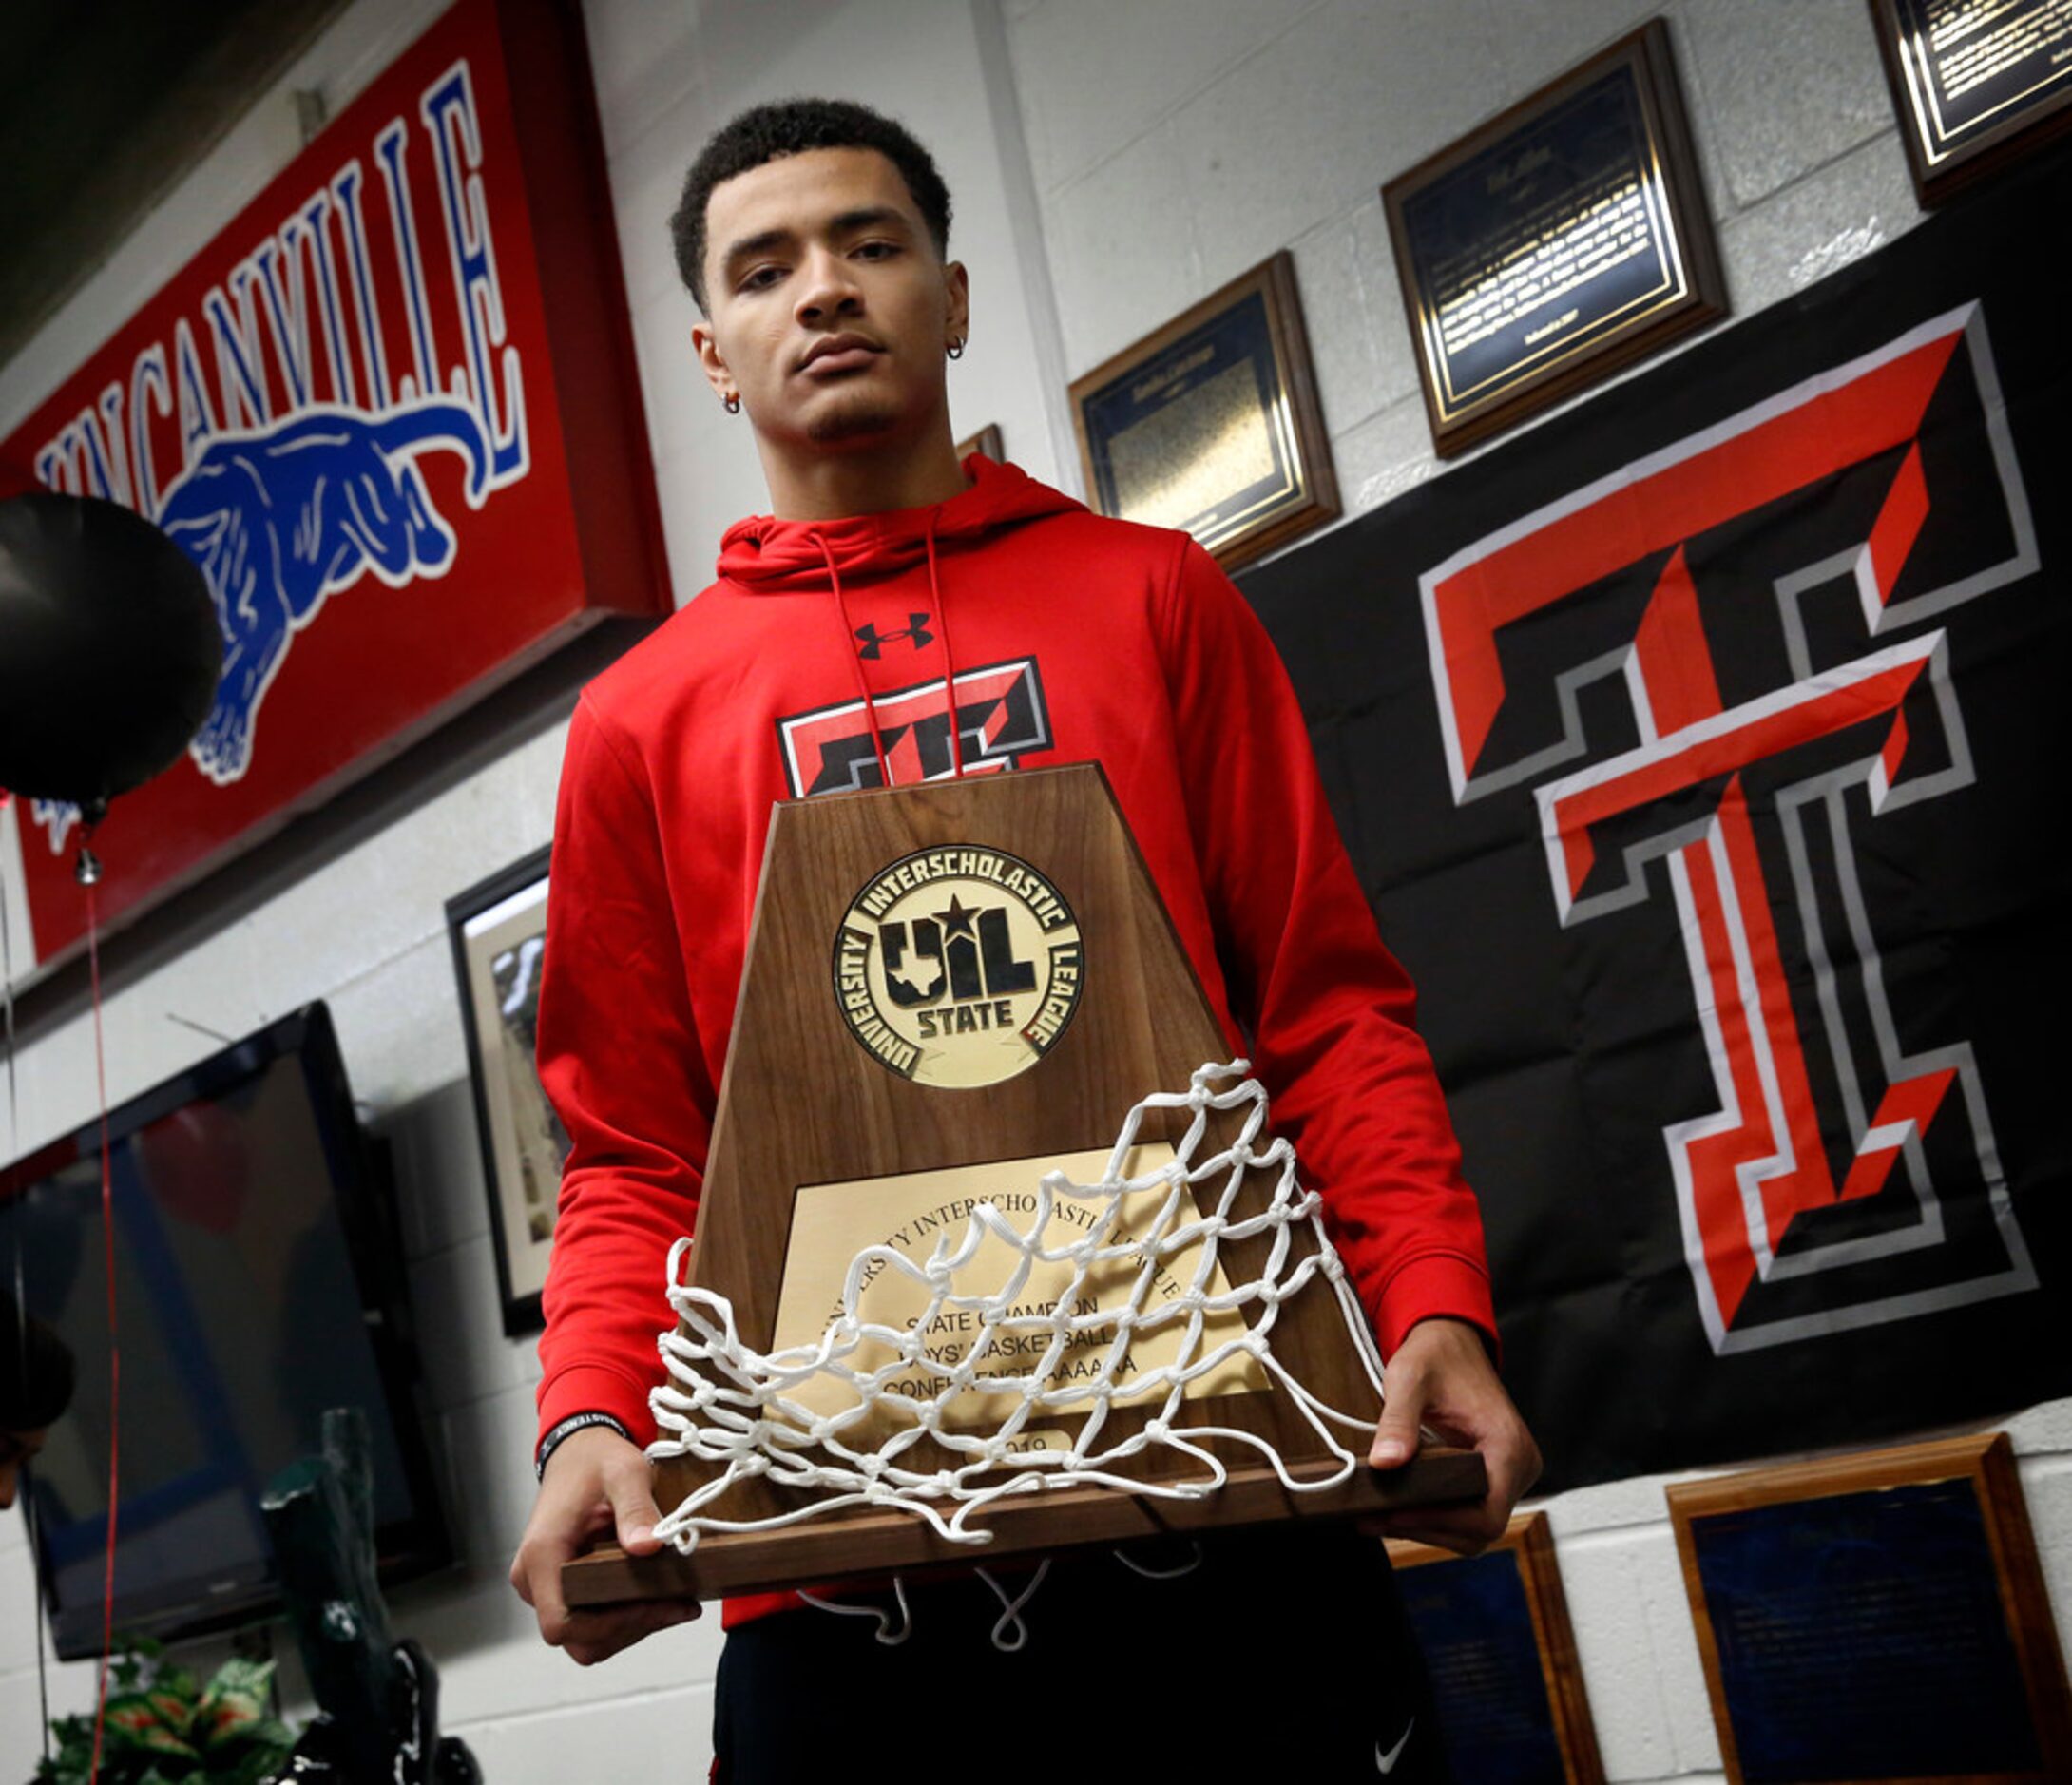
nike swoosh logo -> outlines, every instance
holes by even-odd
[[[1378,1771],[1385,1776],[1392,1773],[1405,1749],[1415,1725],[1414,1715],[1392,1749],[1384,1752],[1378,1740],[1375,1744],[1375,1758]]]

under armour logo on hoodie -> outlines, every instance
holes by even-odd
[[[883,645],[902,640],[910,640],[917,652],[933,642],[933,635],[927,629],[926,623],[930,617],[925,611],[909,614],[910,625],[905,629],[890,633],[880,633],[873,624],[868,623],[854,631],[854,636],[863,643],[858,654],[861,659],[875,661],[881,658]]]

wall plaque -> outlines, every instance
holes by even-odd
[[[2072,0],[1871,0],[1871,8],[1918,198],[1930,207],[1973,180],[2072,129]]]
[[[1725,313],[1724,287],[1675,76],[1666,26],[1656,19],[1384,186],[1382,194],[1414,341],[1435,449],[1443,458],[1453,454]]]
[[[1291,256],[1285,249],[1072,384],[1070,393],[1089,502],[1100,513],[1187,530],[1228,569],[1252,559],[1338,514],[1336,485],[1314,381]]]
[[[1448,1761],[1460,1780],[1504,1780],[1506,1785],[1598,1785],[1604,1777],[1545,1513],[1538,1511],[1514,1515],[1504,1538],[1479,1557],[1467,1558],[1422,1545],[1391,1540],[1387,1547],[1432,1688]]]
[[[1680,1485],[1666,1490],[1729,1779],[1755,1785],[1813,1779],[1869,1785],[1949,1775],[1997,1785],[2072,1777],[2072,1701],[2007,1437],[1998,1432]]]

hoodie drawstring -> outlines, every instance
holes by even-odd
[[[810,534],[819,548],[827,567],[843,633],[843,647],[854,666],[863,709],[880,771],[882,787],[893,785],[889,759],[860,655],[855,649],[855,633],[834,553],[824,535],[815,529]],[[945,596],[939,578],[936,547],[939,508],[930,512],[924,542],[937,626],[944,645],[945,666],[944,689],[946,717],[949,727],[953,778],[962,778],[964,771],[960,728],[956,705],[954,656],[950,639]]]
[[[964,770],[961,743],[961,732],[956,704],[954,656],[947,609],[947,598],[939,581],[936,547],[936,532],[941,511],[939,508],[930,511],[924,538],[931,592],[945,653],[945,706],[950,734],[953,778],[962,778]]]
[[[860,657],[855,648],[855,637],[835,557],[824,536],[816,530],[810,535],[819,547],[828,569],[843,633],[843,650],[854,665],[864,715],[873,742],[881,775],[881,786],[889,788],[892,783],[889,761]]]

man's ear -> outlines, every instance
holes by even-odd
[[[945,264],[944,273],[948,299],[947,328],[948,339],[965,341],[969,338],[969,304],[968,270],[962,262],[953,261]]]
[[[737,389],[720,355],[710,321],[700,320],[692,327],[692,341],[704,375],[715,392],[723,402],[738,395]]]

